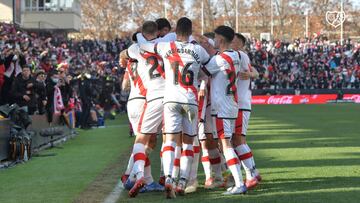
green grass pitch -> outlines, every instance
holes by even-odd
[[[250,122],[250,128],[248,132],[248,142],[253,151],[257,167],[261,172],[263,180],[255,190],[249,191],[246,195],[226,197],[221,195],[224,190],[204,190],[201,185],[197,192],[178,198],[171,202],[299,202],[360,202],[360,105],[352,104],[329,104],[327,105],[278,105],[254,106]],[[115,121],[107,123],[107,128],[80,132],[80,135],[64,144],[62,149],[54,149],[43,151],[42,155],[54,152],[58,155],[51,157],[35,157],[30,162],[5,170],[0,170],[0,202],[71,202],[75,201],[92,202],[101,202],[112,189],[127,163],[127,158],[133,139],[128,137],[128,128],[126,124],[126,118],[123,116]],[[169,202],[162,193],[155,193],[139,194],[137,198],[133,199],[128,198],[125,190],[117,202]],[[159,150],[155,150],[151,156],[152,168],[154,179],[158,180],[159,168]],[[201,163],[199,169],[199,183],[203,185],[204,179]],[[104,171],[110,171],[114,171],[108,175],[104,175]],[[92,198],[83,194],[93,193]]]

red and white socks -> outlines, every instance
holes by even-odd
[[[172,174],[173,169],[174,165],[175,153],[176,142],[172,141],[166,141],[164,144],[162,155],[163,159],[163,167],[165,176],[171,176]]]
[[[191,144],[183,144],[182,147],[182,149],[180,161],[180,177],[185,179],[188,180],[189,180],[189,178],[191,167],[194,157],[193,145]]]
[[[241,172],[241,166],[238,158],[233,148],[227,148],[223,151],[226,161],[227,165],[231,172],[234,178],[235,184],[236,187],[240,187],[243,185],[244,185]]]
[[[146,159],[144,167],[144,172],[145,184],[149,184],[153,182],[154,181],[151,173],[151,166],[150,161],[148,157],[146,157]]]
[[[201,160],[203,167],[205,175],[205,179],[207,180],[211,178],[212,177],[211,174],[211,167],[209,155],[208,151],[203,145],[202,150],[202,156]]]
[[[246,176],[246,179],[249,180],[253,179],[254,174],[252,172],[255,168],[255,164],[253,156],[251,150],[247,144],[241,144],[235,148],[236,151],[239,159],[244,168]]]
[[[218,149],[216,148],[214,149],[212,149],[208,150],[211,167],[215,175],[215,178],[221,180],[219,179],[223,179],[222,174],[221,157],[221,155]]]
[[[190,174],[189,178],[191,178],[188,180],[196,180],[197,178],[198,164],[199,166],[200,149],[199,142],[197,138],[195,138],[193,143],[193,147],[194,155],[193,160],[191,166]]]
[[[172,173],[172,177],[173,179],[177,179],[179,175],[180,170],[180,166],[181,150],[181,146],[176,146],[175,149],[175,154],[174,165]]]
[[[134,163],[132,170],[132,175],[135,175],[137,180],[138,180],[143,177],[144,177],[144,170],[145,162],[147,157],[145,153],[145,145],[144,145],[140,143],[135,143],[133,147],[133,153],[132,151]]]
[[[128,162],[127,167],[125,171],[125,175],[130,175],[131,172],[133,167],[134,162],[133,158],[133,154],[131,154],[129,159]]]

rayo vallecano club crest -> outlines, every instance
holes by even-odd
[[[342,24],[345,20],[345,18],[346,16],[344,11],[327,11],[326,14],[326,21],[335,28],[336,28]]]

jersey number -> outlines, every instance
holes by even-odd
[[[185,65],[181,72],[179,72],[179,63],[178,61],[175,61],[171,63],[172,68],[174,72],[174,84],[177,85],[179,84],[179,73],[181,74],[181,83],[187,86],[189,86],[193,85],[194,76],[194,72],[188,69],[192,64],[193,63],[189,63],[185,64]]]
[[[146,58],[146,62],[149,64],[152,64],[151,68],[149,69],[149,73],[150,79],[152,79],[160,77],[162,75],[159,73],[154,73],[157,69],[157,68],[159,65],[158,59],[154,56],[148,56],[150,57]],[[163,66],[160,67],[163,69]]]
[[[228,75],[229,84],[226,89],[227,96],[228,95],[235,95],[235,90],[234,92],[235,86],[235,82],[236,76],[235,72],[231,71],[232,72],[228,72],[227,77]]]

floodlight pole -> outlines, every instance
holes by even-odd
[[[236,15],[235,14],[236,18],[236,31],[238,34],[239,30],[239,19],[238,14],[239,16],[238,9],[238,0],[236,0],[236,4],[235,7],[236,13],[235,11]]]
[[[305,24],[306,22],[305,27],[305,37],[308,38],[309,37],[308,33],[309,35],[309,10],[304,11],[307,13],[305,13],[306,17],[306,21]]]
[[[341,22],[341,31],[340,36],[341,34],[340,39],[340,43],[342,47],[343,43],[343,22]],[[341,0],[341,16],[344,12],[343,7],[343,0]],[[344,17],[345,19],[345,16]]]
[[[205,0],[202,0],[201,3],[201,33],[203,36],[204,32],[204,2],[203,1]]]
[[[167,4],[166,0],[163,1],[164,7],[164,18],[167,18]]]
[[[274,29],[273,14],[273,0],[269,1],[271,2],[271,38],[273,38]]]

